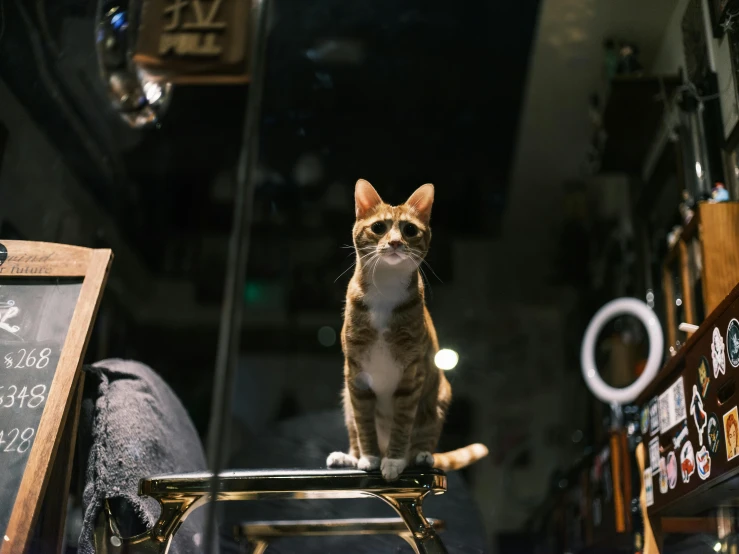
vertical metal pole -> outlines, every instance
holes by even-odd
[[[246,278],[246,267],[249,249],[254,193],[254,170],[259,152],[258,144],[263,86],[264,65],[267,39],[267,0],[254,0],[250,21],[256,21],[250,28],[254,30],[251,55],[251,72],[241,151],[236,177],[234,210],[229,248],[217,351],[211,412],[208,431],[208,459],[210,468],[214,475],[212,482],[212,501],[208,506],[208,520],[205,539],[206,553],[212,549],[218,532],[216,517],[217,509],[218,474],[223,470],[229,454],[229,427],[234,377],[238,362],[243,306],[243,288]]]

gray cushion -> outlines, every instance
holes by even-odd
[[[187,412],[167,384],[150,368],[138,362],[119,360],[104,360],[86,368],[86,384],[80,423],[79,441],[86,461],[83,500],[83,524],[78,550],[83,554],[94,554],[94,528],[96,519],[105,499],[113,499],[114,511],[123,535],[129,536],[153,526],[159,514],[159,505],[155,500],[137,496],[139,478],[159,474],[201,471],[208,469],[204,451],[196,430]],[[204,530],[205,510],[197,510],[188,518],[175,536],[170,552],[174,554],[194,554],[199,552]]]

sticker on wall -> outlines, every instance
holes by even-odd
[[[678,451],[683,442],[688,436],[689,431],[688,430],[687,422],[685,422],[681,430],[673,439],[673,444],[676,451]]]
[[[667,477],[669,489],[674,489],[677,483],[677,461],[675,453],[672,451],[670,451],[667,456],[666,469],[667,467]]]
[[[640,420],[641,434],[645,437],[649,431],[649,406],[645,405],[641,411],[641,416]]]
[[[685,393],[683,381],[683,377],[680,377],[671,388],[673,396],[673,407],[674,411],[673,416],[676,424],[687,419],[687,413]]]
[[[708,361],[706,357],[702,356],[699,363],[698,370],[698,386],[701,396],[705,398],[710,382],[709,372],[710,370]]]
[[[717,378],[720,373],[725,374],[726,365],[725,352],[725,347],[724,342],[718,327],[714,327],[712,338],[711,354],[712,354],[713,369],[714,377]]]
[[[692,443],[689,440],[683,445],[680,456],[680,464],[682,480],[684,483],[688,483],[695,470],[695,457]]]
[[[710,452],[715,454],[718,450],[719,445],[720,441],[719,436],[718,420],[716,414],[709,414],[707,428],[708,445]]]
[[[650,466],[654,474],[660,471],[660,453],[659,438],[655,437],[650,441],[649,446],[649,450]]]
[[[649,414],[651,434],[653,435],[659,432],[660,428],[658,399],[655,397],[650,401],[649,408]]]
[[[690,413],[693,416],[696,427],[698,431],[699,441],[701,447],[703,444],[703,433],[707,423],[707,417],[706,413],[703,409],[703,402],[696,385],[693,385],[693,394],[691,402]]]
[[[723,415],[723,422],[727,455],[727,460],[731,460],[735,458],[739,455],[739,449],[737,446],[737,435],[739,432],[739,417],[736,406]]]
[[[646,504],[648,507],[653,505],[654,501],[654,497],[653,482],[652,472],[651,468],[646,468],[643,474],[646,496]]]
[[[727,327],[726,342],[727,353],[730,364],[734,367],[739,367],[739,321],[736,319],[732,319]]]
[[[711,466],[711,458],[705,446],[703,446],[698,452],[695,456],[698,474],[701,480],[706,480],[710,476]]]
[[[670,393],[670,388],[659,397],[660,433],[665,433],[670,427],[670,405],[669,401]]]
[[[685,397],[683,380],[682,375],[666,390],[659,396],[660,433],[665,433],[687,418]]]
[[[668,490],[667,468],[666,467],[665,458],[661,456],[659,463],[659,480],[660,490],[661,494],[665,494]]]

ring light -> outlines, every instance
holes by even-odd
[[[634,298],[620,298],[607,303],[597,312],[588,325],[581,347],[581,359],[582,373],[586,384],[593,394],[602,401],[611,404],[625,404],[634,401],[658,373],[663,357],[664,338],[661,326],[657,317],[650,307],[641,301]],[[601,377],[595,362],[595,344],[599,333],[607,322],[619,315],[631,315],[639,319],[647,330],[649,341],[649,354],[645,369],[639,377],[631,384],[623,388],[614,388],[607,384]]]

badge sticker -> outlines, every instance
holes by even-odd
[[[660,453],[659,438],[655,437],[650,441],[649,445],[649,449],[650,467],[655,474],[660,471]]]
[[[670,427],[670,404],[669,406],[670,388],[659,397],[659,406],[660,428],[660,433],[665,433]]]
[[[653,435],[659,432],[660,428],[659,413],[658,399],[655,397],[650,401],[649,408],[649,414],[650,426],[651,434]]]
[[[739,455],[739,449],[737,446],[737,435],[739,432],[739,417],[736,406],[723,415],[723,421],[725,440],[727,455],[727,460],[732,460]]]
[[[660,490],[661,494],[665,494],[668,490],[667,468],[666,467],[665,458],[661,456],[659,463],[659,480]]]
[[[674,489],[677,483],[677,460],[674,452],[670,451],[667,456],[666,469],[667,467],[667,478],[669,489]]]
[[[701,480],[706,480],[710,476],[711,466],[711,458],[705,446],[703,446],[696,455],[696,462],[698,474]]]
[[[701,396],[705,398],[710,383],[709,370],[709,363],[706,357],[702,356],[699,363],[698,370],[698,386]]]
[[[646,436],[649,431],[649,407],[650,406],[646,405],[642,408],[640,422],[641,432],[643,436]]]
[[[732,367],[739,367],[739,321],[736,319],[732,319],[728,326],[726,336],[726,345],[728,358]]]
[[[702,398],[699,393],[696,384],[693,387],[693,394],[691,402],[690,414],[693,416],[696,427],[698,431],[699,441],[701,447],[703,444],[703,433],[707,423],[707,417],[706,413],[703,409],[703,405]]]
[[[725,374],[726,365],[725,352],[725,347],[724,342],[718,327],[714,327],[712,338],[712,342],[711,351],[712,357],[714,378],[717,378],[719,374]]]
[[[718,420],[716,414],[709,414],[707,428],[708,446],[711,453],[717,453],[719,445],[719,435]]]
[[[683,426],[682,430],[673,438],[673,444],[676,451],[678,451],[683,442],[688,436],[689,430],[688,432],[687,421]]]
[[[682,479],[684,483],[688,483],[695,470],[695,460],[694,451],[692,443],[688,440],[682,448],[680,456],[680,466]],[[706,450],[704,446],[702,450]]]
[[[651,468],[646,468],[643,475],[645,487],[646,497],[646,503],[648,507],[653,505],[654,501],[654,496],[653,483],[652,472]]]
[[[680,377],[671,388],[673,396],[673,412],[672,416],[674,419],[674,425],[687,419],[687,413],[684,386],[682,377]]]
[[[660,433],[665,433],[687,418],[685,397],[683,380],[682,375],[666,390],[659,396]]]

